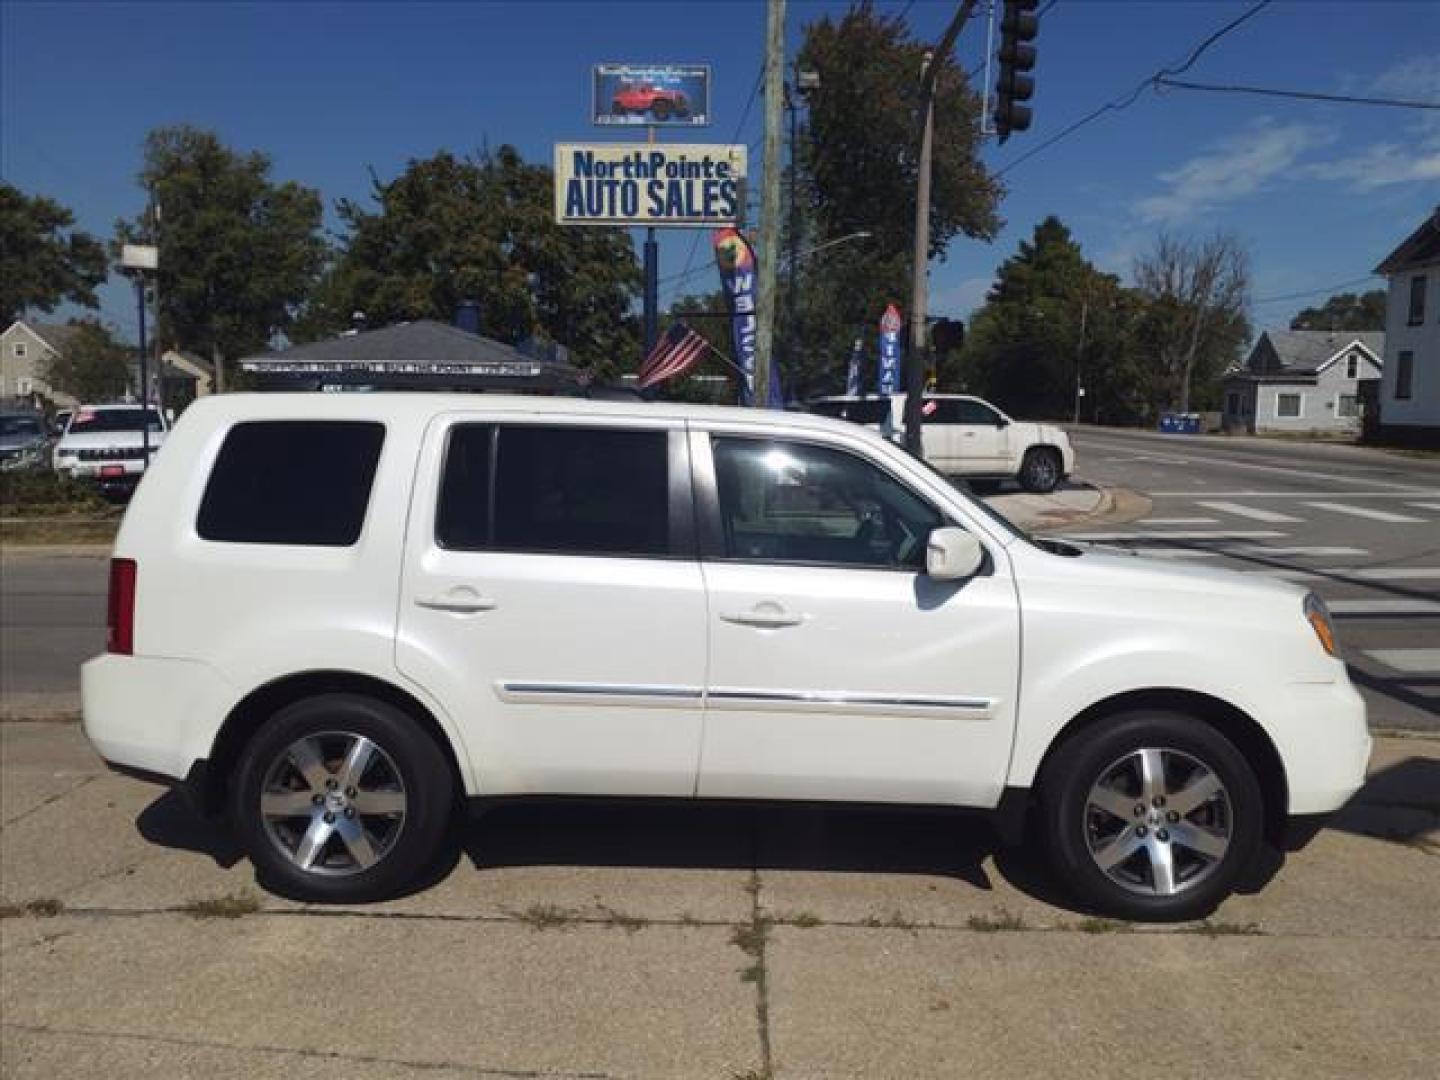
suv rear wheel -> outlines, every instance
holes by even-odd
[[[1262,836],[1263,800],[1257,778],[1241,754],[1221,733],[1199,719],[1173,712],[1145,711],[1126,714],[1069,739],[1047,763],[1041,785],[1042,820],[1054,868],[1079,899],[1104,912],[1132,919],[1169,920],[1195,918],[1206,914],[1226,896],[1254,858]]]
[[[384,702],[357,694],[334,693],[303,700],[283,708],[254,736],[242,755],[232,787],[232,819],[262,883],[284,895],[312,901],[351,902],[380,899],[398,892],[433,859],[448,827],[453,794],[452,775],[443,754],[431,736],[403,711]]]
[[[1018,478],[1021,485],[1028,491],[1034,493],[1048,493],[1054,490],[1061,478],[1061,464],[1059,456],[1054,450],[1046,447],[1037,447],[1027,451],[1023,459]]]

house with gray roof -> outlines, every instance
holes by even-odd
[[[433,320],[417,320],[374,330],[361,331],[241,359],[240,368],[255,377],[261,389],[416,389],[515,392],[568,392],[579,386],[579,372],[568,364],[535,351],[528,352],[463,329]]]
[[[1382,440],[1429,448],[1440,447],[1440,205],[1376,268],[1376,273],[1388,277],[1385,372],[1379,393],[1377,435]]]
[[[13,323],[0,334],[0,402],[34,407],[40,397],[47,398],[63,409],[73,409],[78,403],[74,397],[51,386],[48,377],[52,360],[63,353],[76,330],[72,325],[44,323],[20,319]]]
[[[1261,333],[1243,367],[1225,376],[1223,423],[1226,431],[1252,433],[1316,433],[1359,434],[1363,400],[1373,400],[1373,391],[1381,376],[1385,337],[1384,331],[1309,331],[1271,330]]]

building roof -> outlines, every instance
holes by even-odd
[[[1383,260],[1375,269],[1376,274],[1388,275],[1440,262],[1440,205],[1421,224],[1421,225]]]
[[[1279,363],[1279,368],[1253,372],[1257,374],[1307,376],[1316,374],[1334,357],[1357,343],[1377,361],[1383,356],[1385,336],[1384,331],[1324,331],[1266,330],[1256,346],[1257,353],[1267,339]]]
[[[20,318],[14,325],[24,325],[55,352],[62,353],[79,328],[74,325],[68,324],[46,323]]]
[[[432,320],[420,320],[291,347],[284,350],[242,358],[241,367],[270,383],[308,381],[321,384],[452,385],[483,389],[542,385],[555,388],[577,384],[579,374],[567,364],[538,360],[511,346]]]

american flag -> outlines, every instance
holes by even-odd
[[[658,341],[641,365],[638,382],[639,389],[645,389],[686,372],[698,362],[708,345],[703,337],[682,323],[676,322]]]

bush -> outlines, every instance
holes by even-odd
[[[115,511],[100,495],[93,485],[73,480],[49,469],[39,468],[0,472],[0,516],[12,517],[87,516],[108,516]]]

